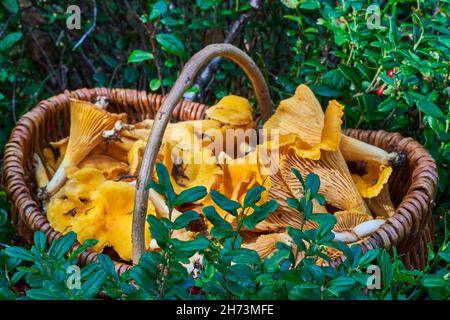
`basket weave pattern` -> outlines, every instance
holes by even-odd
[[[50,242],[61,237],[61,233],[53,229],[38,205],[33,171],[33,152],[39,152],[51,142],[69,135],[70,121],[69,97],[92,101],[98,96],[107,96],[110,100],[108,112],[126,112],[131,123],[154,117],[164,100],[162,96],[129,89],[94,88],[69,91],[41,102],[18,121],[5,148],[4,158],[3,185],[12,202],[11,218],[20,235],[30,244],[34,230],[41,230],[46,234]],[[424,268],[427,257],[427,244],[433,240],[433,223],[431,214],[434,208],[434,200],[438,179],[436,163],[422,145],[410,138],[405,138],[397,133],[348,129],[345,134],[375,145],[390,152],[403,150],[407,152],[408,158],[407,162],[402,168],[395,168],[389,181],[392,200],[397,209],[394,215],[370,237],[360,244],[363,251],[373,248],[382,247],[389,249],[396,246],[401,257],[408,268]],[[172,114],[172,121],[203,119],[205,115],[206,105],[181,100]],[[84,264],[97,259],[97,254],[91,250],[80,254],[80,262]],[[115,262],[117,270],[120,274],[132,266],[122,262]],[[342,262],[342,257],[335,262]]]

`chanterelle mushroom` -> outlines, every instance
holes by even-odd
[[[102,140],[102,132],[113,127],[115,122],[120,118],[125,118],[125,114],[119,115],[110,113],[97,107],[89,102],[72,99],[70,100],[71,116],[71,121],[70,134],[66,152],[63,159],[56,172],[46,187],[45,193],[51,196],[57,192],[65,182],[67,177],[66,172],[67,168],[78,165]]]

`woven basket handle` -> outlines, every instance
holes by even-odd
[[[149,182],[154,166],[156,157],[161,144],[163,135],[175,107],[178,103],[187,89],[191,86],[193,80],[201,68],[213,58],[219,56],[231,59],[242,68],[250,79],[257,99],[263,121],[267,120],[272,113],[272,105],[268,88],[265,82],[262,74],[254,62],[246,53],[234,46],[229,44],[214,44],[206,47],[197,53],[188,61],[174,85],[158,111],[147,142],[136,186],[137,188],[135,196],[132,229],[132,247],[133,263],[137,264],[145,251],[145,223],[148,200],[148,190],[145,189]]]

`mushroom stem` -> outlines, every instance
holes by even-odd
[[[344,231],[340,232],[332,231],[333,232],[335,236],[335,240],[340,241],[346,243],[352,243],[358,241],[358,237],[354,234],[353,233],[348,231]]]
[[[38,188],[42,188],[46,186],[48,184],[49,180],[46,170],[46,169],[40,156],[36,153],[33,154],[34,165],[34,169],[35,177]]]
[[[394,165],[399,166],[403,164],[406,159],[406,152],[395,152],[389,153],[382,149],[354,138],[350,137],[346,135],[342,135],[340,146],[340,150],[342,153],[346,161],[357,161],[376,162],[385,165]]]
[[[253,61],[246,53],[232,45],[226,44],[214,44],[206,47],[196,54],[188,61],[170,92],[164,101],[157,114],[148,139],[137,183],[137,188],[134,205],[132,235],[133,255],[133,263],[137,264],[145,251],[145,221],[147,210],[148,191],[146,188],[153,170],[158,151],[160,147],[164,133],[174,109],[184,93],[191,85],[195,76],[205,63],[218,56],[222,56],[230,59],[237,63],[246,73],[250,78],[261,110],[262,120],[264,121],[268,119],[272,112],[272,105],[268,88],[261,72]]]
[[[335,236],[335,240],[340,241],[346,243],[353,243],[364,238],[365,237],[369,236],[375,232],[379,227],[385,223],[385,220],[379,219],[373,219],[361,223],[356,226],[350,231],[332,231]]]
[[[360,239],[370,235],[377,229],[386,222],[384,221],[386,220],[378,219],[373,219],[375,220],[370,220],[362,223],[354,227],[353,231]]]
[[[166,204],[162,197],[153,189],[149,189],[149,198],[154,206],[157,213],[160,217],[169,218],[169,209]],[[174,220],[183,213],[181,213],[181,212],[176,209],[172,209],[172,220]]]
[[[66,169],[67,168],[76,165],[70,159],[66,158],[64,158],[64,159],[59,166],[57,170],[45,188],[46,189],[46,193],[51,196],[55,194],[64,184],[67,178]]]

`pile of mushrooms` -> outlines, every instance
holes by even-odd
[[[348,243],[356,243],[369,236],[396,211],[389,195],[388,181],[392,171],[392,163],[400,157],[397,153],[391,153],[343,134],[341,129],[344,106],[335,101],[330,101],[325,111],[307,85],[299,85],[293,97],[282,101],[273,116],[263,125],[264,139],[253,147],[247,137],[241,141],[232,135],[228,135],[229,130],[257,129],[251,105],[247,99],[236,96],[226,96],[206,111],[206,120],[187,121],[168,124],[157,159],[167,167],[174,190],[178,193],[194,186],[204,186],[208,191],[217,190],[231,199],[242,202],[247,191],[254,186],[260,185],[266,187],[259,203],[274,199],[279,203],[278,209],[253,230],[246,230],[243,246],[257,251],[262,259],[275,251],[277,242],[294,245],[286,231],[288,225],[299,229],[303,220],[302,213],[288,206],[287,199],[302,197],[302,186],[293,173],[291,168],[296,168],[304,177],[312,171],[319,176],[321,183],[319,191],[326,199],[325,205],[314,202],[313,213],[333,213],[338,221],[333,230],[336,239]],[[61,233],[76,232],[79,240],[98,239],[94,249],[99,252],[110,246],[121,259],[128,261],[132,259],[131,236],[136,177],[140,168],[146,142],[154,122],[148,119],[134,124],[128,123],[126,115],[107,112],[105,103],[97,104],[71,99],[71,127],[69,136],[54,142],[34,154],[35,179],[42,205],[52,226]],[[168,218],[168,209],[162,196],[150,189],[147,214]],[[173,236],[182,240],[194,239],[198,233],[208,234],[211,225],[207,222],[199,228],[189,227],[177,231]],[[175,219],[185,210],[196,210],[200,215],[204,206],[215,205],[209,195],[201,201],[177,207],[171,219]],[[160,250],[146,227],[146,250]],[[365,172],[361,175],[350,171],[348,162],[363,164]],[[235,218],[216,206],[217,211],[233,225]],[[316,224],[309,220],[303,228],[317,228]],[[276,168],[268,170],[265,157]],[[231,141],[234,148],[227,148]]]

